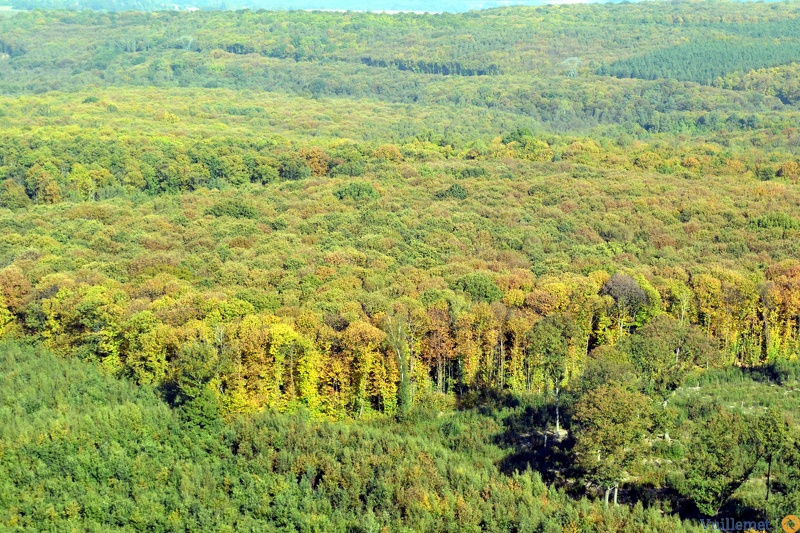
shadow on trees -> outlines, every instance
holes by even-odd
[[[460,395],[458,401],[458,406],[459,410],[475,410],[484,415],[492,417],[496,417],[499,413],[506,409],[517,409],[521,407],[522,403],[519,397],[506,392],[491,388],[478,388],[474,389],[466,389]]]
[[[494,436],[493,443],[514,450],[499,462],[498,468],[508,476],[516,471],[523,471],[529,468],[539,472],[545,482],[563,485],[566,479],[572,477],[573,466],[570,453],[575,442],[562,430],[560,435],[554,431],[555,407],[541,400],[531,405],[522,406],[514,412],[504,418],[502,422],[504,427],[502,432]],[[567,408],[561,416],[568,423]]]
[[[692,386],[734,382],[739,381],[752,381],[760,383],[775,384],[780,386],[790,383],[800,381],[800,362],[776,361],[761,366],[747,367],[731,367],[709,371],[690,377],[685,385]]]
[[[621,504],[633,504],[640,502],[646,507],[668,508],[683,519],[696,519],[706,518],[698,509],[694,502],[681,494],[673,487],[668,485],[662,486],[656,486],[650,482],[627,482],[621,487],[619,499]]]

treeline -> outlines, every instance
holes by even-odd
[[[428,289],[416,298],[407,295],[390,302],[383,293],[339,288],[343,283],[359,285],[366,282],[342,273],[335,280],[318,277],[325,270],[350,270],[320,265],[317,275],[282,276],[276,291],[233,276],[245,276],[242,263],[227,262],[217,276],[229,283],[200,291],[184,280],[196,273],[161,256],[136,258],[127,265],[131,281],[125,284],[97,271],[90,282],[82,280],[80,272],[44,275],[34,286],[16,265],[0,271],[3,298],[2,323],[5,334],[24,334],[40,339],[57,352],[96,362],[109,371],[141,383],[172,384],[182,390],[207,391],[227,415],[271,408],[292,411],[302,406],[315,414],[336,418],[374,413],[398,414],[416,401],[429,405],[452,401],[448,396],[487,390],[542,393],[550,387],[562,387],[580,377],[594,349],[630,342],[652,351],[628,352],[628,358],[642,357],[637,375],[652,371],[660,395],[666,400],[688,370],[726,365],[756,365],[795,358],[798,350],[797,308],[788,301],[797,282],[797,265],[789,264],[771,268],[763,303],[754,285],[739,277],[727,279],[704,273],[688,283],[663,279],[665,294],[659,293],[646,278],[596,272],[586,278],[562,276],[503,290],[489,276],[476,272],[456,278],[451,289]],[[635,331],[648,323],[648,316],[656,317],[658,341],[664,343],[663,359],[653,352],[653,341]],[[228,246],[247,246],[247,237],[236,237]],[[253,274],[269,277],[269,270]]]
[[[418,0],[396,0],[383,4],[376,4],[362,0],[305,0],[301,2],[282,0],[250,0],[233,4],[224,0],[180,0],[170,3],[153,0],[117,0],[110,2],[103,2],[95,0],[16,0],[12,5],[17,9],[42,9],[114,11],[155,11],[177,9],[198,8],[206,10],[253,9],[289,10],[382,11],[446,12],[457,13],[472,10],[475,6],[460,0],[439,0],[435,6]],[[494,0],[486,0],[480,4],[482,9],[510,5],[505,2]],[[539,0],[517,0],[513,5],[540,5]]]
[[[141,528],[174,531],[240,530],[339,531],[403,530],[448,531],[507,531],[511,529],[590,527],[598,515],[621,528],[648,527],[673,531],[699,531],[694,527],[640,506],[609,511],[587,500],[577,501],[542,482],[540,475],[529,470],[506,477],[492,463],[503,454],[485,434],[499,429],[495,419],[468,414],[428,415],[412,426],[387,422],[356,425],[314,422],[303,416],[292,417],[268,412],[225,426],[211,406],[184,406],[172,410],[150,390],[104,376],[94,367],[78,361],[66,361],[42,351],[5,342],[0,345],[0,398],[4,407],[0,414],[0,475],[0,524],[12,530]]]
[[[55,204],[65,200],[91,201],[144,192],[152,195],[211,188],[295,181],[311,177],[358,177],[384,169],[402,167],[407,160],[405,172],[428,160],[451,160],[449,173],[458,177],[488,179],[498,160],[505,159],[517,165],[533,162],[585,166],[584,174],[591,175],[590,167],[603,172],[630,168],[693,179],[703,176],[747,175],[765,181],[779,179],[794,184],[800,176],[800,162],[790,154],[776,152],[768,155],[758,151],[735,153],[707,144],[701,147],[688,143],[682,146],[640,145],[635,151],[612,145],[600,146],[590,138],[536,134],[528,128],[519,128],[489,141],[458,142],[457,138],[438,138],[437,144],[412,137],[404,144],[357,143],[352,141],[290,142],[280,136],[264,137],[256,141],[241,135],[187,143],[185,139],[164,136],[156,140],[138,136],[121,139],[105,139],[90,135],[71,137],[57,133],[29,135],[13,133],[0,137],[0,206],[16,210],[32,204]],[[762,213],[762,217],[748,215],[750,227],[794,229],[794,219],[786,213]],[[703,115],[701,121],[712,127],[752,122],[753,127],[758,126],[758,117],[730,116],[722,122],[720,115]],[[267,111],[262,107],[217,106],[221,115],[261,117]],[[149,117],[151,123],[178,124],[182,119],[166,110]],[[39,105],[35,112],[47,116],[57,112],[47,105]],[[98,98],[90,96],[83,100],[82,105],[96,106]],[[540,191],[530,189],[529,195],[536,196]],[[786,221],[778,223],[776,217],[785,217]],[[768,142],[762,137],[756,142]]]
[[[496,163],[475,152],[436,170],[390,144],[373,148],[351,144],[325,149],[315,146],[282,151],[235,142],[193,143],[183,152],[178,144],[136,142],[133,154],[122,144],[104,142],[5,144],[2,202],[6,210],[0,279],[4,332],[38,338],[55,351],[95,361],[111,372],[143,383],[208,388],[225,414],[303,407],[316,414],[333,418],[402,411],[416,401],[433,405],[475,391],[539,392],[568,385],[581,375],[594,349],[620,345],[653,320],[659,320],[661,339],[684,356],[657,369],[673,390],[692,367],[753,366],[796,358],[800,341],[796,289],[800,282],[800,268],[792,258],[800,222],[773,206],[760,212],[706,211],[703,203],[687,204],[670,214],[669,196],[643,197],[652,212],[630,229],[638,193],[602,192],[618,178],[586,174],[592,167],[575,163],[571,174],[540,176],[553,159],[554,148],[525,130],[516,130],[493,143],[494,157],[518,158],[517,174],[498,179]],[[582,194],[613,207],[601,220],[553,182],[583,179]],[[563,344],[556,363],[547,363],[538,326],[557,320],[547,331]],[[536,230],[517,221],[532,205],[541,218]],[[569,144],[574,155],[601,153],[596,144]],[[686,260],[714,254],[716,261]],[[753,175],[749,191],[763,186]],[[783,186],[787,203],[796,197]],[[718,233],[723,219],[730,233]],[[457,209],[446,217],[439,209]]]

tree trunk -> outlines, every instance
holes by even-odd
[[[415,342],[414,331],[410,329],[410,341],[408,344],[408,348],[407,371],[409,391],[409,406],[413,405],[415,390],[414,367],[414,356],[415,358],[414,350]]]
[[[437,388],[439,393],[444,393],[444,373],[443,362],[441,354],[437,354]]]
[[[765,307],[762,314],[763,318],[764,340],[764,345],[762,359],[764,361],[768,360],[769,352],[769,348],[771,344],[771,333],[768,318],[768,311],[765,305]]]
[[[681,307],[680,324],[684,326],[686,312],[688,308],[688,298],[682,296],[681,301]]]
[[[772,455],[770,455],[768,463],[767,485],[766,501],[768,501],[770,496],[771,488],[771,475],[772,459]]]
[[[584,356],[586,359],[588,356],[592,333],[591,334],[591,330],[587,336],[585,345]]]
[[[609,499],[610,493],[612,489],[610,488],[606,488],[605,492],[605,496],[604,501],[605,499],[605,505],[607,509],[609,505]]]
[[[523,353],[525,358],[523,362],[525,377],[525,384],[526,392],[531,392],[531,374],[530,355],[528,347],[526,346]]]
[[[556,385],[555,393],[556,391],[556,432],[560,439],[560,412],[559,408],[560,398],[560,387]]]
[[[615,486],[614,489],[614,505],[615,507],[618,506],[618,486]]]
[[[396,348],[400,378],[397,394],[397,412],[398,418],[403,419],[407,416],[411,409],[412,401],[412,395],[410,378],[409,373],[409,357],[406,353],[406,350],[401,347]]]
[[[503,334],[501,331],[500,340],[500,378],[500,390],[504,390],[505,372],[505,350]]]

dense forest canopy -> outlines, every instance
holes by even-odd
[[[764,531],[800,509],[800,442],[797,429],[800,334],[800,3],[675,3],[506,8],[440,15],[269,11],[189,12],[0,11],[0,337],[0,525],[11,530],[44,530],[525,531],[694,531],[706,520],[735,516]]]

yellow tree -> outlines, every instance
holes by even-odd
[[[510,338],[507,386],[513,391],[531,391],[535,377],[533,361],[528,356],[532,354],[529,349],[530,339],[527,334],[537,319],[537,315],[531,311],[525,309],[514,312],[507,321],[507,328]]]
[[[18,269],[14,267],[11,267],[0,270],[0,294],[4,299],[9,309],[14,313],[20,313],[31,291],[31,284],[23,273]]]
[[[38,203],[51,204],[57,203],[61,201],[61,190],[51,171],[37,164],[30,168],[26,174],[25,181],[26,189],[29,195]]]
[[[471,309],[461,314],[456,321],[456,349],[460,359],[462,384],[468,387],[475,386],[490,386],[495,372],[493,367],[494,357],[494,351],[498,343],[498,322],[488,303],[481,302],[473,305]]]
[[[14,321],[12,313],[10,312],[2,295],[0,295],[0,338],[2,338],[10,332],[11,332],[13,327]]]
[[[151,311],[147,310],[132,315],[123,325],[123,341],[122,348],[125,364],[139,383],[162,383],[166,380],[169,371],[168,362],[168,350],[177,344],[173,328],[160,322]]]
[[[448,377],[450,366],[454,356],[455,344],[452,333],[450,312],[447,303],[443,301],[437,301],[427,309],[428,329],[421,347],[424,361],[431,368],[435,369],[436,387],[439,393],[447,392]]]
[[[771,321],[771,328],[775,342],[779,347],[781,352],[788,356],[792,354],[797,355],[800,338],[800,262],[796,260],[788,260],[767,268],[766,273],[768,284],[765,288],[770,310]]]
[[[270,352],[270,326],[278,319],[268,315],[247,315],[240,321],[235,332],[235,346],[234,350],[237,355],[246,386],[247,393],[252,403],[259,407],[267,406],[275,408],[280,394],[280,370],[276,368],[274,357]]]
[[[351,405],[358,410],[358,417],[363,416],[365,405],[370,391],[374,393],[381,389],[380,385],[370,384],[370,378],[380,377],[380,371],[376,375],[374,367],[381,362],[378,348],[385,338],[385,334],[379,329],[364,321],[354,321],[343,331],[341,338],[341,347],[350,366],[350,374],[353,386],[353,396],[351,400]]]
[[[74,164],[68,176],[68,180],[69,188],[80,196],[84,200],[94,199],[95,197],[97,186],[89,172],[82,164]]]
[[[42,302],[42,310],[45,317],[45,329],[43,336],[50,347],[56,350],[98,360],[105,369],[113,373],[120,372],[123,368],[120,347],[122,339],[121,327],[127,301],[127,294],[121,290],[112,282],[90,286],[82,285],[61,288],[52,298],[46,299]]]
[[[281,404],[286,408],[291,408],[302,404],[317,416],[320,412],[321,401],[319,395],[319,377],[320,355],[311,341],[296,331],[291,325],[283,323],[275,323],[270,328],[270,341],[269,352],[276,368],[280,365],[282,372],[278,384],[282,393]]]

